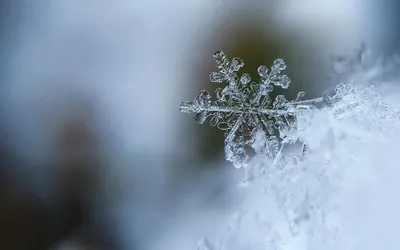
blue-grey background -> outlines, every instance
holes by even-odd
[[[363,42],[376,53],[389,56],[399,51],[399,21],[400,2],[393,0],[372,1],[326,0],[248,0],[244,1],[230,0],[118,0],[114,1],[94,0],[81,1],[75,0],[3,0],[0,4],[0,126],[1,145],[0,194],[0,222],[0,244],[2,249],[46,249],[52,245],[60,246],[77,239],[81,245],[94,245],[108,249],[194,249],[197,239],[204,234],[217,234],[225,225],[227,216],[236,200],[235,185],[241,170],[235,170],[224,160],[222,132],[208,126],[196,124],[190,115],[178,113],[179,101],[191,100],[201,89],[212,90],[216,87],[209,82],[208,75],[214,68],[212,54],[221,48],[231,57],[240,56],[245,62],[244,71],[254,74],[259,65],[269,65],[277,57],[286,60],[293,87],[288,92],[289,97],[304,89],[310,98],[327,92],[334,84],[327,77],[332,71],[332,57],[354,53]],[[84,205],[86,213],[81,219],[74,219],[75,208],[64,208],[75,202]],[[74,186],[63,193],[64,181]],[[69,231],[60,230],[72,220]],[[68,172],[70,168],[78,170],[72,174]],[[93,183],[84,178],[97,179]]]

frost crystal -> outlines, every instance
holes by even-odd
[[[241,186],[249,187],[227,233],[218,242],[217,247],[204,238],[199,242],[198,250],[244,250],[263,249],[272,250],[295,249],[320,250],[352,249],[395,249],[398,243],[393,241],[395,228],[388,226],[396,220],[397,207],[393,207],[393,197],[389,195],[387,199],[381,195],[398,184],[398,172],[395,164],[398,158],[400,131],[400,118],[398,90],[400,58],[375,61],[364,48],[356,57],[344,57],[335,64],[339,84],[327,97],[303,101],[304,92],[300,92],[295,100],[289,102],[282,94],[271,100],[270,94],[275,86],[285,89],[289,87],[290,79],[281,73],[286,67],[282,59],[276,60],[270,69],[264,66],[257,68],[261,79],[258,83],[252,82],[248,74],[239,75],[238,71],[244,66],[239,57],[229,61],[221,51],[214,55],[219,71],[210,75],[211,82],[226,83],[223,88],[217,89],[215,101],[207,91],[201,91],[194,101],[180,103],[181,111],[194,113],[197,121],[203,124],[209,117],[211,124],[225,131],[225,145],[227,157],[236,167],[247,166]],[[371,212],[380,212],[379,227],[371,226]],[[291,143],[301,141],[303,149],[295,154]],[[248,164],[247,149],[254,149],[255,155]],[[326,105],[316,109],[316,104],[323,101]],[[283,156],[293,156],[293,161],[286,161]],[[386,101],[388,96],[392,97],[391,103]],[[366,191],[370,196],[364,197]]]
[[[276,86],[286,90],[291,82],[290,78],[282,73],[286,68],[285,62],[281,59],[276,59],[270,69],[265,66],[260,66],[257,71],[260,77],[259,83],[252,81],[250,75],[246,73],[239,76],[238,71],[244,66],[244,62],[239,58],[233,58],[230,62],[223,51],[218,51],[213,55],[218,71],[210,73],[210,81],[217,84],[226,83],[225,87],[217,88],[215,92],[215,98],[213,102],[211,96],[207,91],[203,90],[191,101],[181,103],[179,107],[182,112],[195,113],[195,120],[202,125],[210,117],[210,124],[225,131],[225,149],[226,159],[232,162],[236,169],[246,165],[249,161],[248,149],[253,148],[257,155],[266,156],[274,160],[274,165],[282,165],[285,161],[281,152],[285,144],[296,142],[298,138],[289,137],[290,132],[297,129],[297,115],[304,110],[315,108],[315,103],[321,102],[324,98],[319,98],[308,100],[302,100],[306,92],[299,92],[296,99],[289,102],[284,95],[279,95],[271,101],[270,94]],[[298,156],[293,160],[298,161]]]

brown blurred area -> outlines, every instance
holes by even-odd
[[[9,151],[4,144],[0,149],[1,164],[0,169],[0,249],[17,250],[72,249],[118,249],[115,241],[112,237],[111,227],[96,221],[92,215],[99,205],[96,200],[98,189],[102,184],[97,181],[102,161],[98,148],[97,135],[93,130],[90,118],[90,106],[80,106],[73,114],[66,119],[59,122],[53,133],[53,138],[56,143],[53,164],[49,167],[54,170],[45,178],[54,178],[52,187],[54,195],[47,200],[39,197],[29,185],[24,185],[24,180],[18,170],[24,162],[17,162],[18,158]]]

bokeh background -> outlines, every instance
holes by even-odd
[[[245,63],[244,71],[255,77],[258,65],[270,65],[275,58],[284,58],[293,84],[286,95],[293,96],[302,89],[311,98],[328,92],[335,85],[329,77],[334,56],[352,54],[364,43],[376,53],[388,56],[398,52],[400,35],[399,22],[400,1],[392,0],[373,1],[369,0],[244,0],[117,0],[113,1],[93,0],[2,0],[0,4],[0,158],[0,249],[195,249],[197,240],[204,235],[216,235],[226,227],[226,222],[240,198],[235,186],[241,173],[224,160],[223,133],[210,126],[196,124],[190,115],[179,113],[178,106],[181,101],[191,100],[202,88],[212,91],[215,87],[207,77],[215,68],[212,55],[216,50],[224,50],[229,57],[241,57]]]

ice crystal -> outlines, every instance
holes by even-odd
[[[328,97],[302,101],[304,92],[300,92],[297,99],[289,102],[282,94],[272,101],[270,95],[274,87],[287,88],[291,80],[281,73],[286,67],[282,60],[277,60],[269,70],[264,66],[259,67],[260,82],[252,82],[249,75],[237,73],[244,63],[238,58],[228,61],[222,52],[216,53],[215,57],[219,71],[209,75],[213,82],[227,84],[223,88],[217,90],[215,100],[204,90],[194,101],[181,103],[181,111],[194,113],[197,121],[203,124],[209,117],[211,124],[226,131],[225,145],[227,156],[238,167],[245,165],[250,158],[245,151],[251,148],[256,152],[245,169],[245,177],[241,183],[246,187],[246,195],[228,233],[219,240],[217,249],[206,240],[200,241],[198,249],[242,250],[253,249],[282,250],[287,249],[327,250],[339,249],[391,249],[399,244],[393,244],[393,227],[372,227],[369,207],[377,205],[384,212],[379,215],[379,222],[384,217],[388,226],[392,223],[398,208],[393,208],[392,196],[388,196],[387,203],[375,201],[382,199],[381,189],[396,187],[399,173],[395,168],[399,150],[398,141],[400,137],[400,114],[397,94],[399,59],[375,61],[364,47],[355,57],[344,57],[337,61],[335,67],[337,84]],[[291,143],[300,140],[304,147],[294,155]],[[285,161],[282,155],[293,156],[293,161]],[[363,198],[364,190],[375,196]],[[315,108],[322,100],[326,105]],[[372,231],[380,237],[370,237]],[[392,104],[386,101],[393,95]],[[386,216],[388,210],[394,212]]]
[[[214,102],[209,92],[203,90],[191,101],[181,103],[179,107],[182,112],[195,114],[195,120],[202,125],[210,117],[210,124],[225,131],[225,148],[226,160],[233,162],[234,167],[239,168],[246,165],[249,161],[248,149],[253,148],[257,155],[266,156],[274,160],[274,165],[283,165],[285,161],[281,152],[285,144],[296,142],[298,138],[289,137],[290,132],[297,129],[296,120],[298,113],[303,110],[315,108],[315,104],[321,102],[323,98],[302,100],[306,92],[299,92],[295,100],[290,101],[283,95],[278,95],[272,101],[270,95],[276,86],[286,90],[291,82],[290,78],[282,72],[287,68],[283,59],[276,59],[271,67],[260,66],[257,71],[260,77],[258,82],[252,81],[250,75],[246,73],[239,75],[238,71],[244,66],[244,62],[236,57],[229,61],[223,51],[216,51],[213,56],[219,71],[210,73],[210,81],[217,84],[226,83],[224,87],[216,88]],[[299,155],[293,160],[298,161]]]

